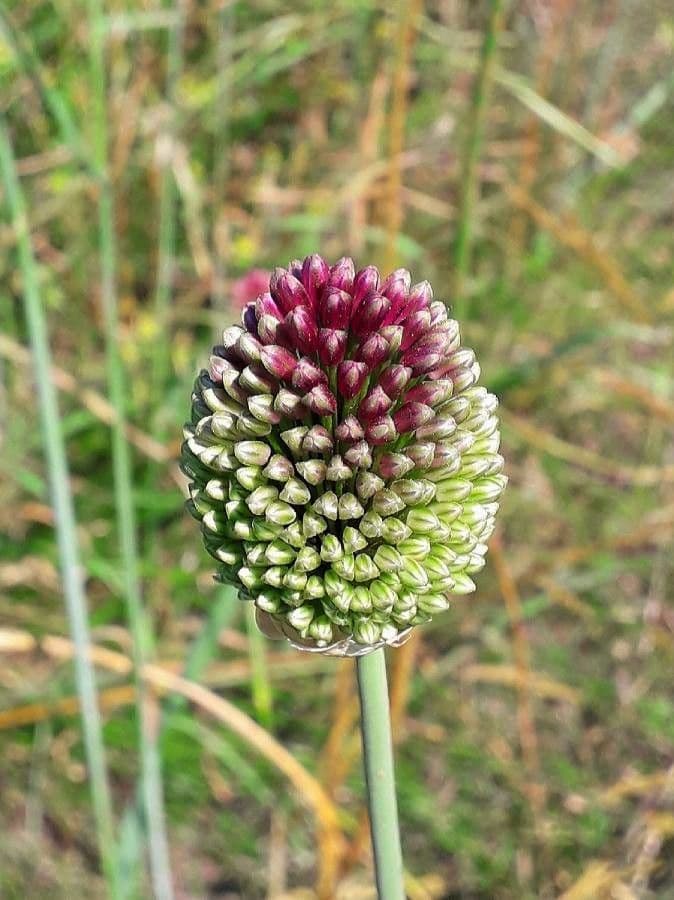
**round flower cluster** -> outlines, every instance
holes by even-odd
[[[412,286],[409,271],[400,268],[383,280],[373,265],[356,272],[352,260],[344,257],[331,267],[317,254],[273,272],[268,290],[243,309],[242,325],[229,327],[194,386],[191,423],[186,426],[181,466],[191,481],[188,509],[201,523],[206,549],[220,562],[217,579],[238,586],[240,598],[252,601],[290,637],[309,647],[328,648],[339,642],[369,646],[395,642],[411,628],[449,606],[448,595],[474,591],[473,574],[481,570],[504,484],[495,397],[477,384],[480,370],[473,351],[460,346],[459,327],[425,281]]]

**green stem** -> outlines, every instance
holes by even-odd
[[[357,670],[361,709],[361,724],[366,782],[377,887],[380,900],[404,900],[403,869],[398,820],[385,655],[384,649],[380,648],[357,659]]]
[[[489,19],[483,42],[480,65],[474,85],[468,130],[462,168],[457,230],[455,246],[454,297],[456,317],[462,319],[468,315],[469,305],[464,294],[464,281],[470,270],[472,243],[473,212],[478,193],[477,169],[482,145],[485,115],[495,60],[497,45],[503,19],[503,0],[491,0]]]
[[[22,274],[25,312],[32,347],[34,372],[38,394],[56,528],[56,534],[65,601],[75,650],[75,673],[80,705],[85,749],[101,862],[111,896],[118,897],[112,806],[107,775],[101,721],[97,698],[95,678],[89,654],[90,640],[87,609],[67,460],[55,389],[51,377],[51,359],[46,322],[39,291],[36,267],[30,240],[25,199],[17,176],[14,156],[4,119],[0,116],[0,164],[18,247],[20,269]]]
[[[272,728],[273,714],[273,692],[268,669],[266,650],[266,639],[257,626],[255,618],[255,605],[249,602],[246,606],[246,625],[248,640],[248,652],[251,669],[251,684],[253,704],[258,721],[268,730]]]
[[[144,806],[154,896],[160,900],[173,900],[173,891],[164,808],[160,759],[157,743],[157,732],[146,688],[140,676],[140,670],[151,653],[152,637],[150,624],[143,606],[140,582],[132,476],[131,457],[126,437],[126,402],[127,392],[119,345],[116,270],[117,249],[114,222],[114,197],[108,170],[108,154],[107,93],[105,59],[105,26],[102,0],[89,0],[89,35],[90,69],[93,100],[92,115],[93,153],[99,180],[98,227],[101,274],[101,289],[105,334],[107,379],[110,399],[116,415],[112,430],[112,459],[115,505],[117,516],[124,591],[133,650]]]

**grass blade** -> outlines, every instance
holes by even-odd
[[[157,900],[172,900],[173,892],[164,810],[160,760],[152,706],[138,672],[150,654],[151,629],[142,604],[137,551],[135,513],[132,494],[131,458],[125,431],[125,378],[119,350],[116,274],[116,243],[112,187],[108,175],[108,139],[104,45],[105,24],[101,0],[89,0],[89,23],[90,69],[93,98],[94,157],[99,176],[98,224],[101,273],[101,290],[105,327],[106,361],[109,394],[116,416],[112,429],[112,457],[115,503],[118,522],[123,582],[132,641],[137,687],[137,705],[144,807],[154,893]]]
[[[56,526],[56,534],[63,581],[63,588],[75,653],[75,672],[82,713],[82,724],[100,857],[111,895],[117,896],[113,817],[94,674],[88,653],[90,643],[87,608],[78,548],[75,517],[66,456],[54,386],[50,378],[51,359],[46,324],[39,291],[36,267],[30,240],[24,196],[18,180],[13,152],[4,119],[0,117],[0,164],[12,221],[18,244],[19,262],[23,280],[24,303],[31,344]]]
[[[495,62],[498,39],[503,23],[503,0],[491,0],[489,18],[483,44],[480,64],[474,85],[467,138],[461,174],[461,191],[455,248],[454,299],[457,319],[462,320],[468,315],[468,304],[464,294],[464,282],[470,268],[471,258],[473,214],[478,192],[477,168],[483,140],[485,115]]]

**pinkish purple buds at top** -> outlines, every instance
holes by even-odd
[[[329,269],[324,259],[319,254],[313,254],[305,258],[302,267],[302,272],[301,279],[312,305],[315,305],[317,299],[327,281],[329,273]]]
[[[364,431],[360,423],[356,417],[351,415],[338,424],[335,433],[338,440],[344,443],[349,444],[359,441],[364,437]]]
[[[410,348],[423,335],[428,334],[431,322],[431,316],[429,312],[425,310],[420,310],[409,316],[405,323],[403,336],[401,344],[401,349],[403,352]]]
[[[419,402],[434,407],[442,403],[451,397],[453,390],[453,383],[448,379],[439,379],[436,381],[429,381],[415,386],[406,392],[405,397],[406,402]]]
[[[299,279],[285,270],[280,268],[276,268],[270,280],[270,291],[278,306],[282,313],[286,314],[297,306],[304,305],[309,305],[309,298],[303,285]]]
[[[358,408],[358,417],[362,424],[379,418],[389,411],[394,402],[391,399],[380,386],[375,386],[364,398],[361,402]]]
[[[293,387],[300,391],[305,392],[310,390],[319,384],[327,384],[327,376],[317,365],[304,356],[298,363],[292,375],[292,383]]]
[[[310,354],[314,353],[318,346],[318,328],[312,311],[307,306],[298,306],[287,315],[284,322],[285,329],[293,346],[303,353]]]
[[[356,353],[356,358],[365,363],[372,370],[381,364],[389,355],[390,351],[389,344],[381,334],[373,334],[364,341],[359,347]]]
[[[411,368],[400,365],[391,365],[385,369],[380,376],[378,384],[386,394],[393,398],[398,398],[407,385],[412,374]]]
[[[373,292],[377,291],[380,281],[379,272],[375,266],[368,266],[357,273],[354,279],[352,294],[354,301],[354,306],[358,306],[364,298],[364,297]]]
[[[270,315],[279,321],[282,321],[283,315],[271,294],[272,293],[267,292],[260,295],[255,302],[255,311],[259,320],[264,315]]]
[[[325,366],[331,367],[336,365],[342,361],[346,352],[347,334],[346,330],[339,330],[331,328],[321,328],[319,332],[318,351],[320,362]]]
[[[242,323],[245,329],[251,334],[257,334],[257,316],[254,301],[246,305],[242,311]]]
[[[415,463],[402,453],[396,453],[390,452],[382,455],[379,461],[379,472],[382,478],[386,481],[391,481],[402,477],[415,467]]]
[[[374,446],[379,446],[387,443],[395,439],[396,435],[396,428],[393,420],[390,416],[386,415],[368,423],[365,428],[365,439]]]
[[[296,356],[286,349],[277,345],[268,345],[262,348],[260,355],[260,360],[265,369],[276,378],[282,380],[288,379],[292,374],[298,363]]]
[[[475,383],[481,371],[472,351],[461,348],[458,326],[424,281],[412,286],[408,270],[396,269],[382,284],[377,269],[369,266],[355,274],[353,260],[344,257],[331,267],[314,254],[276,271],[242,313],[242,325],[230,327],[193,387],[190,422],[185,426],[181,468],[191,480],[189,509],[201,522],[207,548],[218,564],[217,580],[237,585],[240,598],[256,604],[261,621],[286,635],[295,645],[335,653],[367,652],[370,648],[398,641],[412,628],[448,607],[448,594],[474,590],[473,574],[481,569],[504,485],[495,398]]]
[[[350,295],[344,291],[336,288],[328,288],[323,294],[319,302],[319,314],[322,327],[344,330],[348,327],[351,314],[351,310],[353,301]]]
[[[351,292],[354,285],[355,271],[354,261],[348,257],[342,257],[330,270],[328,278],[328,285],[347,292]]]
[[[362,338],[376,331],[382,323],[390,307],[390,300],[374,292],[365,296],[353,314],[350,325],[350,331],[357,337]]]
[[[404,333],[403,327],[399,325],[386,325],[379,330],[379,334],[386,340],[389,346],[389,354],[393,355],[397,353],[401,346]]]
[[[370,447],[367,441],[362,440],[350,447],[346,452],[344,457],[346,461],[357,468],[369,469],[373,460]]]
[[[336,411],[336,399],[332,393],[326,385],[317,385],[304,395],[302,402],[308,407],[310,411],[320,416],[325,416],[330,415]]]
[[[258,322],[257,331],[259,338],[264,345],[273,344],[278,342],[287,343],[284,339],[280,321],[272,315],[266,314],[261,316]]]
[[[411,287],[409,294],[406,309],[406,315],[409,316],[418,311],[429,309],[433,295],[432,287],[428,281],[423,281]]]
[[[437,367],[442,360],[442,356],[441,352],[423,347],[414,347],[409,350],[403,355],[402,360],[403,364],[412,367],[414,377],[421,375],[427,374]]]
[[[414,402],[406,402],[403,406],[394,413],[393,417],[397,432],[401,434],[408,433],[416,430],[434,418],[434,412],[432,408],[422,403]]]
[[[338,388],[339,394],[346,399],[350,399],[356,396],[360,391],[364,384],[369,372],[367,365],[364,363],[351,360],[347,360],[340,363],[337,370]]]
[[[398,269],[389,275],[381,287],[380,292],[390,300],[390,306],[385,322],[387,324],[393,324],[397,322],[406,309],[411,279],[410,273],[405,269]]]

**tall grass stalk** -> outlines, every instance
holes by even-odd
[[[461,170],[460,197],[455,245],[454,286],[453,294],[456,317],[461,320],[469,314],[469,304],[465,292],[465,281],[470,269],[471,261],[474,209],[478,193],[478,166],[483,139],[485,117],[495,61],[498,38],[502,29],[504,12],[502,0],[490,0],[490,12],[482,48],[480,64],[474,85],[466,141]]]
[[[89,656],[90,640],[87,608],[79,553],[73,500],[70,488],[68,466],[55,389],[51,379],[51,360],[46,321],[39,290],[37,271],[31,244],[25,199],[18,179],[13,151],[4,118],[0,117],[0,165],[12,222],[18,246],[19,265],[23,281],[24,306],[33,355],[33,361],[56,526],[56,533],[63,587],[71,634],[75,648],[75,672],[81,712],[84,741],[101,864],[112,897],[118,897],[113,816],[94,673]]]
[[[385,650],[381,648],[357,658],[357,670],[361,709],[361,729],[370,821],[378,895],[383,900],[404,900],[403,868],[398,821],[393,754],[386,670]]]
[[[125,434],[125,409],[126,387],[119,346],[116,274],[116,244],[113,194],[108,172],[108,133],[106,99],[105,50],[105,24],[101,0],[89,0],[89,47],[92,96],[92,128],[95,163],[99,180],[98,221],[101,274],[101,291],[105,328],[107,377],[110,400],[116,412],[116,419],[112,429],[112,457],[115,503],[118,522],[123,583],[133,647],[136,681],[143,796],[153,889],[157,900],[171,900],[173,892],[164,810],[160,760],[156,729],[148,695],[138,672],[151,652],[151,628],[142,605],[136,537],[135,513],[132,492],[131,457]]]
[[[168,31],[168,40],[166,60],[166,101],[168,121],[160,141],[159,152],[161,169],[159,211],[158,259],[154,309],[157,334],[153,349],[153,384],[155,390],[161,390],[166,379],[169,362],[169,347],[168,326],[175,261],[177,195],[172,168],[173,151],[176,134],[176,92],[183,65],[183,43],[184,21],[183,0],[174,0],[175,19]]]

